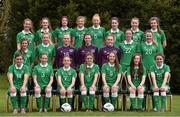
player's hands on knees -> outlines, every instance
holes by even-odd
[[[86,90],[86,86],[84,85],[82,85],[80,89],[82,91]]]
[[[140,85],[136,88],[139,90],[140,90],[144,87],[141,85]]]
[[[20,90],[21,92],[25,92],[26,91],[26,87],[24,86],[22,86]]]
[[[154,92],[159,92],[159,89],[156,85],[154,88]]]
[[[93,85],[89,88],[92,89],[94,91],[96,91],[96,87]]]
[[[67,90],[68,91],[72,90],[72,88],[70,87],[68,87]]]
[[[163,85],[160,89],[161,92],[165,92],[166,90],[166,89]]]
[[[12,85],[10,89],[12,93],[15,93],[16,92],[16,88],[13,86]]]
[[[66,89],[63,87],[61,87],[61,92],[66,92]]]

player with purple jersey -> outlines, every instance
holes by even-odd
[[[71,40],[70,35],[69,33],[65,33],[63,39],[63,46],[58,48],[56,51],[55,68],[56,66],[56,68],[63,67],[63,60],[64,56],[69,56],[71,59],[71,67],[74,68],[76,67],[75,63],[76,59],[75,60],[76,55],[76,51],[75,48],[74,48],[70,46]]]
[[[83,41],[83,44],[81,48],[79,48],[77,54],[78,52],[78,58],[79,56],[78,61],[78,65],[80,65],[84,63],[85,61],[86,56],[88,53],[92,53],[94,56],[94,61],[97,65],[97,61],[98,49],[94,44],[93,46],[91,42],[92,38],[90,33],[85,33]]]
[[[114,35],[108,35],[106,38],[106,46],[100,49],[99,54],[98,60],[99,66],[101,66],[105,63],[108,63],[108,56],[110,52],[114,52],[117,56],[119,61],[120,59],[120,49],[114,46],[114,44],[115,40]]]

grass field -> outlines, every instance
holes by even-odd
[[[127,111],[121,112],[122,111],[114,112],[89,112],[91,113],[83,112],[72,112],[68,113],[56,112],[51,112],[45,113],[33,112],[25,114],[23,116],[27,115],[28,116],[180,116],[180,96],[178,95],[173,95],[173,103],[172,112],[163,112],[165,113],[159,112],[160,113],[154,112],[131,112]],[[0,77],[0,109],[0,116],[13,116],[12,112],[6,112],[6,95],[8,86],[8,82],[6,76],[1,74]],[[17,114],[17,116],[20,116],[22,114]]]

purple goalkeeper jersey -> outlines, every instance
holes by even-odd
[[[101,48],[99,52],[98,59],[98,63],[100,67],[105,63],[108,63],[108,56],[110,52],[112,52],[116,53],[116,54],[118,58],[119,61],[120,59],[120,55],[121,57],[120,50],[120,49],[114,46],[106,46],[102,48]]]
[[[71,60],[72,58],[71,63],[71,67],[73,68],[77,67],[76,66],[75,62],[76,64],[76,53],[77,55],[76,49],[70,46],[64,47],[66,46],[61,46],[63,47],[59,47],[56,51],[56,52],[55,67],[58,68],[63,67],[63,60],[64,56],[70,56]]]
[[[97,65],[98,50],[98,49],[95,45],[92,45],[88,46],[82,46],[82,47],[78,49],[78,65],[84,64],[86,58],[86,54],[88,53],[92,53],[94,56],[94,61]]]

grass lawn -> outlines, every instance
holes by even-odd
[[[85,112],[72,112],[68,113],[56,112],[51,112],[45,113],[33,112],[25,114],[23,116],[27,115],[28,116],[180,116],[180,96],[178,95],[173,95],[173,103],[172,112],[163,112],[165,113],[159,112],[160,113],[154,112],[131,112],[127,111],[121,112],[122,111],[114,112],[93,112],[89,113]],[[6,76],[1,74],[0,77],[0,82],[1,80],[0,87],[0,116],[13,116],[12,112],[6,112],[6,95],[8,86],[8,82]],[[21,114],[17,114],[17,116],[23,115]]]

